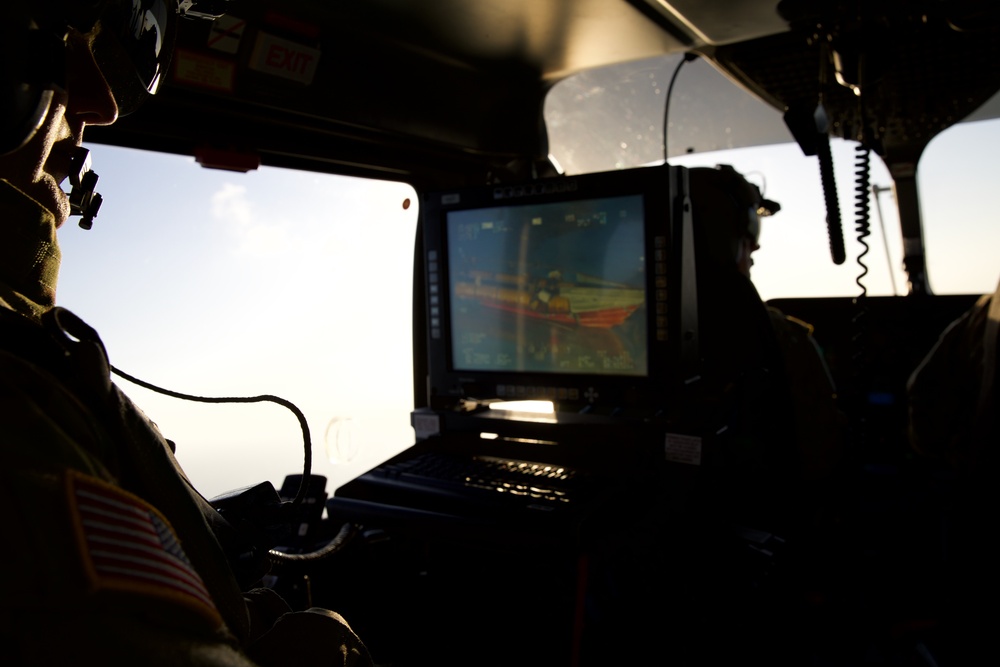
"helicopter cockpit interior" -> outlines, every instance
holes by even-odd
[[[446,0],[418,3],[395,0],[221,0],[215,21],[181,22],[171,67],[157,94],[113,125],[88,129],[87,142],[192,157],[205,168],[244,173],[264,167],[407,184],[415,191],[418,217],[412,244],[412,319],[400,325],[412,350],[411,441],[399,442],[376,464],[316,493],[324,527],[302,550],[336,541],[337,553],[318,564],[292,563],[277,578],[289,598],[344,610],[380,664],[630,664],[644,661],[704,664],[766,654],[779,664],[933,664],[955,653],[955,635],[935,635],[952,611],[937,484],[948,475],[914,460],[907,442],[906,379],[946,326],[973,304],[978,293],[936,294],[928,265],[920,162],[934,139],[957,125],[990,122],[1000,114],[1000,11],[989,1],[705,0]],[[820,297],[788,290],[768,303],[810,324],[836,387],[848,445],[835,478],[807,491],[770,470],[712,477],[706,445],[729,427],[705,417],[737,406],[730,387],[752,394],[769,381],[704,388],[697,274],[690,176],[701,155],[715,165],[718,152],[780,145],[807,159],[818,216],[796,223],[823,229],[825,262],[859,273],[856,293]],[[871,194],[878,205],[882,177],[899,221],[899,291],[867,297],[856,253],[871,231]],[[495,403],[547,400],[552,412],[501,411]],[[415,479],[424,464],[453,480],[433,489]],[[755,409],[739,413],[762,421],[773,416]],[[783,279],[788,287],[813,269]]]

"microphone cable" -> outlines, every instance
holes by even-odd
[[[663,120],[663,156],[664,162],[668,162],[668,128],[669,110],[673,89],[679,73],[684,64],[694,60],[698,57],[696,53],[687,52],[676,66],[670,80],[667,91],[664,109]]]
[[[312,462],[312,445],[310,431],[305,416],[299,408],[288,400],[272,395],[263,395],[248,397],[206,397],[182,393],[160,387],[130,375],[111,365],[110,370],[120,377],[139,386],[161,394],[180,399],[205,403],[246,403],[271,402],[283,406],[292,412],[298,420],[303,434],[304,454],[303,471],[298,490],[296,495],[292,502],[296,506],[301,505],[308,491]]]

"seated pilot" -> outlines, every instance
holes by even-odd
[[[946,461],[954,470],[966,475],[975,475],[982,472],[982,464],[994,454],[998,440],[998,424],[996,406],[997,342],[1000,325],[1000,284],[993,293],[982,295],[970,309],[946,328],[935,345],[910,376],[908,383],[909,413],[909,432],[911,444],[921,455]]]
[[[707,402],[710,409],[707,431],[717,436],[705,444],[705,466],[721,469],[728,495],[755,498],[768,523],[778,516],[787,516],[793,504],[785,493],[811,494],[820,481],[829,481],[836,471],[844,446],[846,423],[836,404],[836,393],[830,373],[808,325],[764,304],[750,279],[753,252],[759,249],[760,218],[777,213],[781,206],[763,198],[758,188],[726,164],[711,168],[692,168],[689,173],[696,255],[700,340]],[[771,527],[779,529],[780,519]]]
[[[950,324],[907,381],[910,443],[923,462],[931,462],[935,471],[932,511],[941,513],[943,522],[934,529],[948,538],[936,542],[942,550],[943,579],[947,589],[936,637],[936,649],[954,664],[974,664],[992,650],[993,616],[982,611],[993,605],[1000,590],[1000,578],[996,573],[993,527],[1000,500],[996,478],[1000,445],[1000,408],[996,389],[1000,332],[1000,284],[993,293],[982,295],[970,309]]]
[[[713,665],[740,662],[748,655],[767,655],[768,665],[799,665],[808,659],[797,641],[804,617],[801,602],[805,584],[785,556],[778,565],[772,554],[813,529],[841,449],[845,423],[836,405],[833,384],[809,327],[765,306],[750,279],[751,254],[757,249],[760,218],[779,209],[731,167],[689,169],[697,277],[700,372],[697,393],[684,407],[702,440],[701,465],[679,464],[666,466],[661,486],[630,506],[629,518],[610,523],[634,528],[620,535],[591,561],[587,621],[593,629],[585,638],[591,664],[658,664]]]
[[[230,558],[236,530],[190,486],[158,428],[110,381],[108,357],[96,333],[71,313],[54,306],[60,255],[55,231],[73,214],[83,214],[86,228],[96,212],[92,179],[83,178],[86,152],[80,148],[86,126],[115,123],[128,89],[150,85],[168,58],[169,33],[184,3],[165,0],[47,2],[11,0],[0,11],[0,79],[4,95],[0,131],[0,446],[4,526],[0,543],[0,567],[5,579],[0,605],[0,632],[5,664],[212,665],[371,665],[367,649],[341,616],[322,608],[294,611],[270,589],[255,587],[260,576],[239,578]],[[99,64],[95,54],[116,39],[124,40],[111,67]],[[146,10],[140,27],[130,21],[137,9]],[[61,189],[65,180],[75,187],[71,196]]]

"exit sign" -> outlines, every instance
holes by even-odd
[[[306,46],[296,42],[278,37],[264,32],[259,32],[250,59],[249,67],[254,70],[289,79],[308,85],[312,82],[321,53],[319,49]]]

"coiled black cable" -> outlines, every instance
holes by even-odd
[[[862,280],[867,276],[869,269],[864,260],[870,249],[866,239],[870,236],[870,149],[859,143],[855,148],[856,155],[855,164],[855,220],[857,240],[863,249],[858,256],[857,261],[862,270],[856,279],[856,283],[860,289],[860,295],[863,299],[867,294],[867,289]]]
[[[858,425],[855,431],[857,453],[862,456],[866,456],[868,419],[867,420],[868,399],[870,390],[867,353],[867,289],[863,281],[869,271],[864,259],[870,250],[867,239],[870,234],[870,149],[861,142],[855,148],[856,153],[854,179],[855,205],[855,224],[856,238],[862,249],[858,256],[857,261],[861,271],[855,280],[860,290],[853,302],[854,312],[852,319],[852,354],[855,395],[857,402],[857,413]]]

